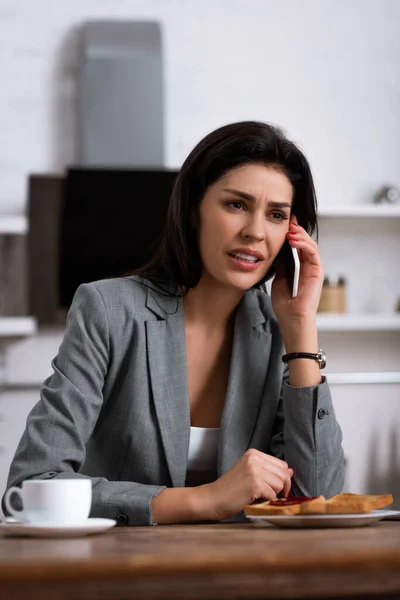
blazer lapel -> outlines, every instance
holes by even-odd
[[[269,324],[261,310],[255,293],[249,291],[244,296],[237,310],[235,325],[232,355],[226,400],[221,421],[218,466],[218,476],[222,475],[234,465],[249,447],[261,403],[271,348],[272,335],[269,330]]]
[[[151,384],[157,417],[160,429],[164,452],[173,486],[182,488],[185,484],[190,431],[190,410],[188,394],[186,348],[183,307],[181,298],[162,296],[148,289],[146,307],[161,319],[159,320],[147,320],[146,325],[149,364]]]
[[[186,344],[183,307],[181,298],[164,296],[148,289],[146,306],[158,320],[147,320],[146,326],[151,386],[165,455],[173,487],[183,487],[185,484],[190,433],[190,408],[188,392]],[[220,438],[218,456],[218,477],[230,469],[249,447],[259,411],[266,379],[272,340],[270,329],[270,322],[261,311],[256,294],[251,291],[245,294],[237,309],[230,371],[227,391],[220,429]]]

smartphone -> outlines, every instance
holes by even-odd
[[[290,246],[289,242],[286,240],[281,250],[281,257],[285,266],[286,277],[288,282],[289,288],[291,289],[292,297],[297,297],[298,293],[298,289],[300,272],[300,262],[297,249]]]
[[[294,267],[294,271],[292,289],[292,298],[297,297],[300,271],[300,262],[297,249],[293,247],[291,247],[292,255],[293,255]]]

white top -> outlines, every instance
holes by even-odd
[[[190,427],[190,436],[188,458],[186,484],[188,486],[195,486],[210,482],[215,480],[217,475],[218,445],[219,441],[219,428]]]

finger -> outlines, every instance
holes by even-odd
[[[263,471],[265,480],[272,484],[269,479],[272,475],[274,479],[274,483],[273,487],[277,493],[282,491],[285,482],[290,475],[291,468],[289,470],[287,466],[283,467],[275,462],[260,460],[259,464]]]
[[[264,469],[260,469],[258,476],[259,478],[259,483],[263,494],[265,489],[269,490],[269,496],[271,489],[275,497],[280,493],[281,493],[284,487],[285,481],[271,471],[268,471]]]
[[[285,481],[283,489],[283,494],[285,498],[288,498],[291,488],[291,476],[288,476],[288,477]]]
[[[262,452],[252,448],[251,453],[255,460],[257,460],[262,467],[273,472],[284,481],[287,476],[289,467],[286,461],[273,456]]]
[[[254,448],[250,448],[252,449],[247,450],[245,454],[249,455],[251,453],[254,457],[258,457],[264,460],[270,461],[272,463],[280,466],[285,469],[289,468],[287,462],[274,456],[258,450]]]
[[[292,226],[286,234],[286,236],[289,241],[292,239],[302,239],[306,240],[315,245],[315,247],[318,247],[317,242],[311,238],[311,237],[307,232],[306,230],[299,226]]]
[[[292,234],[305,234],[303,235],[309,238],[312,239],[306,229],[299,225],[291,221],[287,232],[287,236],[291,235]]]
[[[255,459],[262,469],[263,471],[261,476],[265,483],[271,487],[275,492],[277,494],[283,491],[285,497],[289,494],[291,486],[291,478],[294,473],[293,469],[289,468],[285,461],[259,451],[255,451],[253,454]]]
[[[261,492],[258,498],[257,499],[269,500],[273,500],[277,498],[276,492],[274,490],[269,484],[264,482],[262,486]]]
[[[308,238],[313,239],[312,237],[305,228],[298,224],[297,220],[291,219],[289,223],[289,228],[287,233],[304,233]]]
[[[300,234],[295,234],[289,236],[288,240],[291,246],[292,245],[298,243],[302,243],[304,247],[305,248],[309,248],[310,252],[312,252],[318,255],[319,255],[319,250],[318,246],[311,238],[304,236]]]
[[[274,490],[276,494],[279,494],[284,488],[286,480],[289,476],[288,474],[283,478],[279,475],[275,474],[273,471],[269,471],[264,469],[261,476],[266,483]]]
[[[272,455],[259,451],[259,455],[265,460],[274,464],[275,464],[284,469],[287,470],[289,467],[287,462]]]
[[[283,468],[278,465],[271,463],[264,463],[262,466],[265,470],[272,473],[277,477],[279,478],[283,485],[284,481],[288,478],[289,472],[288,468]]]
[[[315,246],[315,248],[318,248],[318,244],[316,240],[314,240],[306,230],[300,226],[292,225],[289,229],[286,234],[286,238],[289,242],[294,239],[300,239],[305,240],[309,242]]]
[[[307,255],[307,259],[312,263],[320,265],[321,263],[319,251],[317,246],[313,240],[308,241],[299,237],[289,238],[290,245],[302,251]]]
[[[292,218],[289,223],[289,229],[293,231],[297,231],[301,230],[307,233],[305,228],[298,224],[297,219],[293,218]]]

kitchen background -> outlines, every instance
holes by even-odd
[[[240,0],[112,0],[70,0],[62,4],[46,0],[3,0],[0,10],[0,493],[5,489],[8,468],[31,408],[38,400],[41,381],[48,376],[63,333],[63,319],[38,319],[38,306],[32,307],[32,297],[56,295],[58,273],[54,248],[57,225],[52,209],[35,217],[42,229],[32,240],[28,234],[31,213],[29,175],[38,173],[62,182],[67,166],[85,163],[82,115],[84,110],[78,84],[85,58],[85,33],[92,22],[156,22],[161,33],[160,57],[161,105],[158,166],[175,171],[200,138],[221,124],[244,119],[259,119],[279,125],[301,146],[312,164],[320,207],[320,246],[326,274],[332,283],[341,275],[346,281],[343,289],[326,289],[329,312],[319,314],[320,345],[328,355],[327,373],[344,438],[347,461],[346,491],[393,494],[400,509],[400,204],[394,191],[392,201],[374,202],[384,185],[400,189],[400,2],[396,0]],[[332,295],[336,292],[345,296],[345,312]],[[42,255],[37,251],[44,238],[53,240]],[[134,158],[131,167],[152,163]],[[139,144],[146,145],[146,130]],[[60,200],[55,193],[52,205]]]

